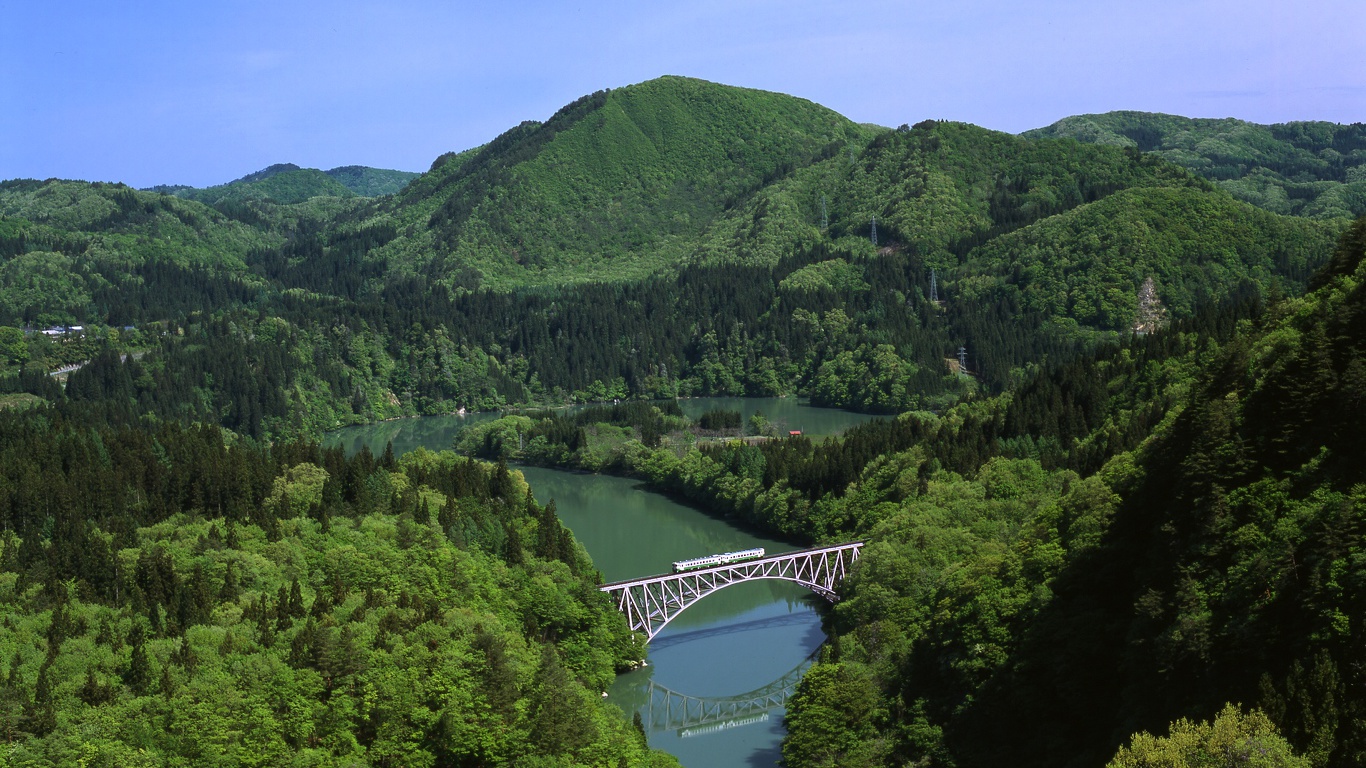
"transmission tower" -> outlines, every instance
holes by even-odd
[[[822,192],[821,199],[821,229],[823,232],[827,230],[829,225],[828,216],[828,212],[826,196]]]
[[[968,371],[966,364],[967,353],[964,346],[961,345],[957,353],[960,365],[959,371],[960,375],[968,376]]]
[[[878,245],[877,229],[876,224],[876,218],[874,215],[872,219],[871,231],[870,238],[871,236],[871,241],[874,246]]]
[[[930,290],[930,301],[936,303],[939,301],[937,291],[937,281],[935,271],[932,267],[931,273]]]

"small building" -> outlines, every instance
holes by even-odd
[[[801,436],[803,431],[799,430],[790,430],[788,433],[790,437]]]
[[[41,331],[42,334],[50,338],[54,338],[83,333],[84,329],[82,325],[75,325],[73,326],[53,326]]]

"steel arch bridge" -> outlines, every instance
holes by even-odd
[[[831,602],[840,600],[836,589],[852,564],[857,561],[864,541],[808,549],[694,571],[653,576],[601,585],[600,590],[611,595],[618,610],[625,614],[630,628],[645,634],[651,640],[670,622],[693,604],[712,593],[734,584],[763,579],[787,580],[802,585]]]
[[[766,720],[771,709],[784,706],[794,692],[804,673],[815,661],[818,654],[813,654],[778,679],[747,693],[725,697],[699,697],[683,694],[651,681],[648,688],[646,704],[640,708],[642,722],[651,730],[675,730],[682,737],[703,735]]]

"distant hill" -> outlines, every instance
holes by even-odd
[[[422,174],[415,172],[372,168],[364,166],[353,165],[334,168],[324,172],[360,197],[376,197],[398,193],[411,181]]]
[[[191,311],[230,305],[249,300],[262,283],[247,271],[248,255],[281,246],[285,237],[265,226],[251,226],[200,203],[133,189],[124,185],[55,180],[13,180],[0,183],[0,322],[48,324],[98,319],[118,325],[138,315],[127,308],[149,303]]]
[[[936,269],[940,296],[955,313],[977,305],[1035,313],[1038,322],[1087,332],[1125,333],[1135,320],[1140,288],[1149,284],[1162,308],[1179,317],[1246,281],[1295,293],[1329,251],[1343,220],[1314,221],[1264,212],[1236,199],[1237,186],[1201,177],[1145,147],[1162,143],[1138,123],[1103,134],[1094,120],[1086,144],[1043,137],[1057,129],[1016,136],[961,123],[926,121],[894,130],[863,126],[802,98],[678,77],[666,77],[577,99],[544,122],[524,122],[479,148],[445,155],[392,196],[362,197],[401,183],[399,173],[351,166],[325,172],[282,163],[211,189],[161,188],[173,198],[118,187],[74,182],[10,182],[0,189],[0,211],[7,234],[0,248],[16,255],[59,253],[71,262],[44,264],[52,290],[31,288],[24,269],[10,265],[1,311],[15,317],[90,318],[130,305],[129,314],[161,313],[152,285],[204,286],[205,304],[236,301],[239,293],[195,277],[126,274],[171,260],[187,269],[210,269],[243,285],[351,300],[410,285],[395,301],[405,304],[440,290],[554,290],[577,283],[627,282],[676,273],[690,265],[774,266],[798,253],[830,253],[848,261],[805,272],[784,283],[787,293],[870,283],[855,274],[864,264],[897,252],[917,263],[917,282]],[[1345,130],[1318,140],[1341,146],[1342,179],[1356,176],[1354,134]],[[1263,163],[1280,146],[1291,160],[1328,175],[1324,149],[1314,165],[1288,140],[1263,147]],[[83,288],[67,292],[62,274],[85,275]],[[1358,182],[1297,182],[1349,189]]]
[[[865,143],[872,132],[830,110],[800,98],[679,77],[667,77],[586,96],[561,109],[545,123],[525,122],[474,151],[439,157],[430,171],[376,210],[376,219],[414,229],[378,252],[407,268],[441,273],[475,269],[487,284],[502,285],[642,277],[688,258],[708,225],[767,185],[844,147]]]
[[[1277,213],[1318,218],[1351,217],[1366,213],[1366,123],[1345,125],[1325,122],[1293,122],[1266,126],[1234,119],[1197,119],[1131,110],[1069,117],[1047,127],[1025,132],[1025,137],[1070,138],[1087,143],[1137,148],[1188,168],[1245,201]]]
[[[156,186],[146,190],[198,201],[211,205],[226,201],[266,200],[281,204],[300,203],[315,197],[374,197],[396,193],[419,173],[371,168],[360,166],[344,166],[325,171],[302,168],[291,163],[272,165],[226,184],[205,188],[171,185]]]

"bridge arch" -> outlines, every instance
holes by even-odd
[[[612,596],[617,608],[626,616],[631,629],[646,634],[650,640],[686,609],[709,595],[734,584],[765,579],[789,581],[800,585],[832,602],[838,601],[837,587],[853,562],[857,561],[863,542],[849,543],[815,548],[683,573],[665,574],[602,585],[600,589]]]

